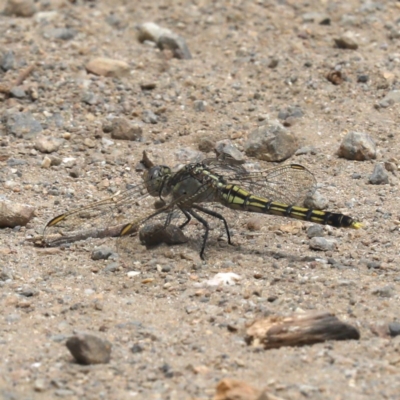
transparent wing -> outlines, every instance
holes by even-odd
[[[229,159],[227,160],[211,159],[207,160],[207,169],[216,174],[223,176],[228,184],[236,184],[254,195],[287,204],[292,205],[296,204],[298,205],[302,204],[307,195],[315,191],[316,187],[316,181],[314,175],[306,168],[298,164],[290,164],[284,165],[258,172],[249,172],[240,164],[231,163]]]
[[[118,236],[120,230],[128,221],[139,218],[149,208],[145,199],[149,195],[146,189],[146,183],[144,182],[126,191],[120,192],[110,197],[103,200],[93,202],[59,215],[51,219],[45,226],[43,235],[45,243],[50,246],[85,239],[89,237],[97,237]]]

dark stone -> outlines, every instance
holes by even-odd
[[[86,365],[94,364],[107,363],[110,361],[111,353],[111,343],[107,341],[93,335],[87,334],[80,334],[71,337],[66,341],[66,346],[78,363]]]
[[[390,183],[389,182],[389,180],[388,175],[382,163],[376,163],[373,172],[369,178],[369,183],[376,185],[381,185]]]

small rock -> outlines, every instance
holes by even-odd
[[[309,12],[304,14],[303,13],[302,18],[304,23],[310,23],[314,22],[319,24],[322,25],[330,25],[331,20],[328,14],[317,12]]]
[[[323,237],[324,233],[324,228],[320,225],[311,225],[307,230],[307,237],[311,239],[311,238],[316,237]]]
[[[66,341],[66,346],[78,363],[86,365],[94,364],[107,363],[110,361],[111,353],[111,343],[107,341],[93,335],[87,334],[80,334],[71,337]]]
[[[14,275],[12,271],[8,268],[4,266],[3,266],[0,271],[0,281],[4,281],[11,280],[14,278]]]
[[[390,91],[382,100],[380,100],[378,104],[380,108],[386,108],[393,105],[394,104],[400,103],[400,90],[392,90],[394,91]]]
[[[199,286],[232,286],[239,282],[242,278],[238,274],[231,272],[227,272],[223,273],[218,273],[212,278],[200,284]]]
[[[52,28],[45,30],[43,34],[43,37],[47,39],[54,39],[67,41],[72,39],[76,36],[77,32],[73,29],[69,28]]]
[[[34,215],[35,210],[32,206],[9,201],[4,199],[0,201],[0,228],[8,227],[13,228],[17,226],[24,226],[31,220]]]
[[[12,16],[14,15],[18,17],[30,17],[35,14],[36,11],[36,7],[33,0],[8,0],[6,4],[4,11],[3,9],[3,14],[8,16]]]
[[[248,230],[251,231],[257,231],[261,230],[262,225],[259,217],[253,217],[248,220],[246,225]]]
[[[48,136],[38,136],[36,139],[34,144],[34,148],[42,153],[50,153],[58,151],[61,146],[64,140]]]
[[[43,159],[42,163],[41,164],[41,168],[48,169],[52,165],[52,161],[50,157],[45,156]]]
[[[285,120],[289,118],[300,118],[305,114],[299,106],[289,106],[289,107],[281,109],[278,114],[278,119],[283,120]]]
[[[92,260],[96,260],[107,259],[114,253],[112,248],[104,246],[96,248],[92,251],[91,258]]]
[[[329,71],[326,75],[326,79],[335,85],[339,85],[343,83],[344,79],[341,71],[339,70],[331,70],[333,71]]]
[[[43,392],[48,389],[48,386],[45,380],[40,378],[34,381],[34,390],[37,392]]]
[[[10,95],[15,98],[22,98],[26,97],[26,93],[24,89],[20,86],[16,86],[10,89]]]
[[[70,170],[69,175],[70,176],[73,178],[78,178],[80,175],[80,169],[77,167],[75,167]]]
[[[87,71],[97,75],[109,77],[113,77],[120,78],[129,75],[130,70],[129,66],[126,62],[118,60],[106,58],[95,58],[88,62],[85,67],[86,67]]]
[[[99,103],[100,103],[100,97],[92,92],[88,92],[85,92],[82,97],[82,102],[87,104],[90,105],[95,105]]]
[[[144,123],[151,124],[157,124],[158,120],[158,117],[153,111],[149,110],[144,110],[142,116],[142,120]]]
[[[347,49],[356,50],[358,47],[358,45],[355,40],[351,37],[347,35],[345,35],[338,38],[334,38],[334,41],[337,48],[343,49]]]
[[[362,161],[376,158],[376,146],[372,138],[368,134],[361,132],[349,132],[344,138],[341,143],[337,155],[340,157],[352,160]]]
[[[122,117],[118,117],[113,119],[112,123],[112,127],[111,136],[113,139],[128,140],[139,140],[142,136],[143,130],[141,126],[137,124],[131,124],[131,122]]]
[[[207,153],[212,151],[214,147],[214,141],[209,137],[201,137],[201,138],[198,145],[199,150],[203,152]]]
[[[141,83],[140,86],[143,91],[147,91],[154,90],[157,86],[156,82],[144,82],[146,83]]]
[[[329,201],[323,195],[319,194],[321,193],[317,190],[312,193],[312,194],[307,196],[304,202],[304,205],[308,208],[319,210],[322,210],[327,208]]]
[[[298,142],[295,135],[287,130],[277,121],[268,121],[266,125],[263,125],[252,131],[244,145],[246,155],[250,157],[255,157],[259,159],[272,162],[275,161],[283,161],[285,160],[294,154],[298,147]]]
[[[31,113],[27,112],[22,112],[18,113],[14,113],[7,116],[6,125],[6,131],[8,134],[12,134],[18,138],[30,139],[34,137],[38,134],[42,132],[42,125],[35,119]]]
[[[257,400],[262,399],[263,393],[260,391],[252,387],[245,382],[227,378],[225,378],[217,384],[216,393],[213,400]],[[269,397],[264,397],[267,399]]]
[[[387,173],[382,163],[379,163],[375,164],[374,169],[372,173],[369,178],[369,183],[376,185],[381,185],[390,183],[389,182],[389,178]]]
[[[369,79],[369,76],[364,74],[362,74],[357,76],[357,82],[360,83],[367,83]]]
[[[193,103],[193,107],[195,111],[200,112],[202,112],[206,111],[207,102],[203,100],[195,100]]]
[[[310,154],[315,155],[318,153],[317,149],[313,146],[304,146],[297,150],[295,153],[296,156]]]
[[[15,68],[16,61],[15,60],[14,54],[12,50],[9,50],[4,53],[2,60],[0,65],[2,69],[6,72]]]
[[[114,262],[110,263],[105,267],[104,272],[109,272],[113,273],[118,271],[119,269],[119,264],[117,262]]]
[[[181,59],[191,59],[192,57],[190,52],[184,39],[167,28],[163,28],[156,24],[151,22],[148,22],[138,26],[138,40],[142,43],[146,41],[151,41],[155,43],[162,50],[167,49],[172,51],[174,57]]]
[[[214,148],[217,155],[221,155],[228,156],[237,161],[244,161],[245,158],[241,151],[228,139],[224,139],[226,140],[221,140],[216,143]]]
[[[151,223],[145,225],[139,232],[139,238],[141,242],[147,246],[154,246],[163,243],[170,245],[174,245],[186,243],[188,240],[181,229],[173,225],[168,225],[166,228],[164,224],[159,223],[151,224]]]
[[[372,294],[380,297],[389,298],[393,296],[394,294],[394,287],[390,285],[387,285],[387,286],[376,288],[373,291],[372,289]]]
[[[309,247],[314,250],[325,251],[333,251],[336,249],[337,245],[336,241],[332,240],[325,239],[324,237],[312,237],[310,241]]]
[[[398,322],[390,322],[388,328],[389,326],[389,332],[391,337],[394,337],[400,335],[400,323]]]

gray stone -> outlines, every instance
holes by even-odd
[[[362,161],[376,158],[376,147],[375,143],[371,137],[367,133],[359,132],[349,132],[344,138],[341,143],[337,155],[340,157],[352,160]]]
[[[375,288],[376,289],[372,290],[372,294],[373,294],[380,297],[389,298],[393,296],[394,294],[394,287],[390,285],[387,285],[387,286]]]
[[[10,70],[15,68],[15,63],[16,65],[14,54],[12,50],[8,50],[10,51],[6,51],[5,54],[4,54],[0,65],[3,70],[6,71]]]
[[[250,157],[254,157],[261,160],[273,162],[274,161],[283,161],[285,160],[294,154],[298,147],[298,142],[296,136],[291,132],[287,130],[277,121],[268,121],[266,125],[263,125],[252,131],[244,145],[246,155]]]
[[[289,118],[300,118],[305,114],[299,106],[290,106],[286,108],[280,110],[278,115],[278,119],[283,120],[285,120]]]
[[[4,15],[12,16],[14,15],[18,17],[31,17],[36,11],[36,7],[33,0],[8,0],[4,9],[3,12]]]
[[[332,251],[336,249],[337,245],[336,241],[332,240],[325,239],[324,237],[312,237],[310,241],[309,245],[311,249],[321,251]]]
[[[38,134],[42,132],[42,126],[40,122],[35,119],[31,113],[27,112],[22,112],[18,113],[14,113],[7,116],[6,125],[6,132],[15,136],[19,138],[30,139],[34,137]]]
[[[1,268],[0,273],[0,281],[4,281],[11,280],[14,278],[14,275],[12,271],[8,268],[4,266],[4,267]]]
[[[93,250],[91,256],[92,260],[96,260],[107,259],[114,253],[112,248],[104,246],[100,247],[99,247]]]
[[[374,169],[372,173],[369,178],[369,183],[376,185],[381,185],[390,183],[389,182],[389,178],[385,168],[383,164],[382,163],[379,163],[375,164]]]
[[[226,140],[221,140],[217,142],[215,146],[215,150],[218,155],[221,155],[228,156],[235,160],[239,161],[243,161],[245,157],[242,153],[229,139],[224,139]]]
[[[74,29],[68,28],[51,28],[44,31],[43,36],[44,38],[49,39],[66,40],[64,41],[73,39],[76,35],[77,33]]]
[[[195,111],[200,112],[202,112],[206,111],[207,102],[203,100],[195,100],[193,103],[193,107]]]
[[[63,142],[63,140],[61,139],[48,136],[38,136],[34,144],[34,148],[42,153],[52,153],[58,151],[61,146]]]
[[[22,98],[26,97],[26,93],[24,89],[20,86],[16,86],[10,89],[10,95],[15,98]]]
[[[113,139],[130,140],[139,140],[142,136],[143,130],[141,126],[137,124],[131,124],[131,122],[122,117],[118,117],[113,119],[112,123],[112,127],[111,136]]]
[[[100,97],[96,94],[92,92],[85,92],[82,97],[82,102],[83,102],[89,105],[95,105],[99,103],[100,101]]]
[[[358,45],[355,40],[351,37],[345,35],[338,38],[334,38],[335,46],[341,49],[347,49],[356,50],[358,47]]]
[[[307,234],[308,238],[319,237],[323,237],[324,233],[324,228],[320,225],[311,225],[307,230]]]
[[[158,117],[153,111],[149,110],[144,110],[142,114],[142,120],[144,123],[151,124],[157,124],[158,122]]]
[[[0,228],[8,227],[13,228],[17,226],[24,226],[33,218],[35,210],[33,206],[18,203],[6,200],[0,200]]]
[[[141,242],[147,246],[154,246],[163,243],[170,245],[175,245],[185,243],[188,241],[181,229],[176,226],[172,225],[165,226],[164,224],[158,223],[153,224],[149,223],[139,230],[139,238]]]
[[[104,272],[109,272],[113,273],[119,270],[119,266],[118,262],[113,262],[111,263],[110,263],[105,267]]]
[[[328,14],[317,12],[309,12],[304,14],[303,13],[302,18],[304,23],[310,23],[314,22],[319,24],[322,25],[330,25],[331,20]]]
[[[147,22],[137,27],[138,31],[138,40],[142,43],[148,41],[156,43],[157,47],[162,50],[166,49],[171,50],[174,56],[179,59],[191,59],[192,57],[184,38],[174,33],[170,30],[166,28],[163,28],[156,24],[151,22]]]
[[[110,361],[112,344],[111,343],[96,336],[88,334],[79,334],[69,338],[66,343],[66,346],[78,363],[86,365],[93,364],[107,363]]]
[[[322,210],[327,208],[329,201],[322,195],[320,193],[317,189],[316,191],[312,193],[313,194],[307,196],[304,202],[304,205],[309,208],[313,209]]]
[[[400,335],[400,322],[390,322],[388,326],[390,335],[393,337]]]
[[[378,104],[381,108],[386,108],[395,104],[400,103],[400,90],[393,90],[388,93]]]

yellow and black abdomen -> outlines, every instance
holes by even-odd
[[[294,205],[290,205],[284,204],[253,195],[245,190],[236,185],[226,185],[220,188],[221,202],[226,206],[232,209],[236,209],[251,212],[283,216],[316,223],[321,224],[335,226],[333,227],[352,228],[357,229],[361,227],[361,224],[350,217],[343,214],[310,209]]]

